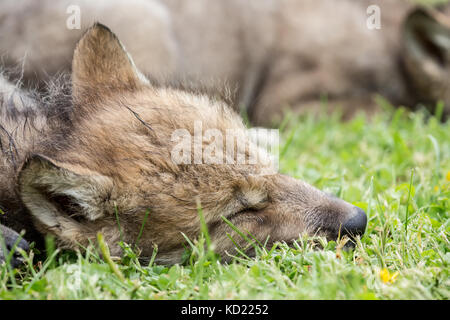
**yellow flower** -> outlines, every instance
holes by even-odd
[[[439,186],[434,186],[434,191],[437,192],[439,191]]]
[[[446,180],[449,181],[450,181],[450,171],[448,171],[446,175]]]
[[[396,280],[399,274],[398,272],[391,274],[387,268],[383,268],[385,269],[380,270],[379,275],[381,279],[384,283],[394,283]]]

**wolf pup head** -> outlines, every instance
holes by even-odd
[[[185,246],[185,236],[193,240],[200,235],[201,227],[199,212],[200,207],[215,250],[227,260],[229,253],[233,254],[235,246],[226,234],[231,235],[239,247],[246,247],[246,241],[233,231],[223,218],[227,219],[244,233],[248,232],[259,241],[270,244],[276,241],[291,242],[301,234],[322,235],[334,240],[340,235],[363,235],[366,225],[366,215],[362,210],[344,201],[324,193],[306,183],[278,173],[271,161],[264,161],[264,150],[260,150],[259,160],[251,164],[234,161],[216,161],[212,153],[205,153],[196,161],[195,148],[208,148],[208,136],[198,140],[174,136],[174,132],[183,132],[194,136],[197,124],[201,124],[201,133],[210,130],[225,137],[227,129],[237,132],[236,140],[251,143],[246,128],[238,115],[224,103],[204,95],[171,88],[154,86],[137,70],[132,60],[114,34],[103,25],[96,24],[85,33],[74,51],[72,74],[73,110],[73,129],[62,138],[64,142],[45,146],[43,154],[31,154],[19,172],[19,187],[22,200],[33,216],[36,226],[41,232],[54,235],[60,246],[71,248],[86,244],[101,231],[114,254],[120,254],[119,242],[122,234],[124,242],[135,243],[140,235],[139,245],[143,259],[151,256],[156,244],[158,248],[157,261],[161,263],[180,263]],[[247,158],[250,148],[234,146],[226,151],[219,150],[226,159]],[[184,144],[191,152],[180,162],[174,161],[173,150]]]

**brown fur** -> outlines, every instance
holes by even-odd
[[[0,7],[0,49],[8,66],[23,65],[24,77],[30,81],[47,79],[51,75],[70,68],[70,55],[75,44],[82,32],[95,21],[100,21],[116,32],[134,58],[139,69],[159,81],[186,81],[197,86],[206,86],[209,92],[214,92],[225,83],[236,90],[233,101],[234,109],[245,109],[254,123],[267,125],[280,118],[285,109],[310,112],[316,110],[325,97],[330,108],[340,107],[348,116],[362,109],[370,113],[376,110],[374,95],[381,94],[395,105],[416,106],[423,103],[433,109],[436,101],[442,99],[448,112],[450,105],[450,88],[449,45],[448,8],[445,15],[427,10],[428,22],[416,23],[420,16],[413,13],[411,1],[401,0],[280,0],[229,0],[225,1],[197,0],[192,1],[176,0],[109,0],[105,1],[71,0],[58,1],[6,0]],[[82,30],[68,30],[64,25],[69,15],[65,11],[69,4],[80,4]],[[366,27],[367,7],[373,4],[380,5],[382,30],[370,30]],[[435,40],[438,33],[444,41]]]
[[[77,248],[79,244],[85,245],[101,231],[115,255],[120,253],[119,240],[120,234],[116,218],[117,213],[124,239],[128,243],[135,243],[147,211],[149,216],[139,243],[143,258],[151,257],[155,243],[158,247],[157,261],[164,263],[179,263],[184,247],[184,234],[192,240],[200,235],[198,207],[200,205],[217,252],[227,259],[234,247],[226,233],[231,233],[239,245],[245,248],[245,242],[228,227],[221,217],[226,217],[241,230],[251,232],[260,242],[291,241],[303,233],[320,234],[335,239],[349,220],[361,214],[360,210],[344,201],[328,195],[303,182],[277,173],[274,167],[260,162],[254,165],[226,164],[195,164],[177,165],[171,159],[170,153],[174,146],[171,136],[174,130],[183,128],[192,133],[195,121],[201,121],[204,129],[213,128],[223,132],[228,129],[241,129],[240,140],[249,141],[242,119],[223,102],[204,95],[166,87],[154,87],[142,76],[116,37],[103,25],[94,25],[79,41],[73,57],[72,95],[68,96],[64,91],[52,98],[40,99],[31,97],[22,104],[21,98],[27,95],[2,79],[3,94],[0,123],[8,134],[0,134],[3,147],[13,140],[17,150],[15,156],[6,148],[0,155],[3,166],[0,177],[0,201],[6,212],[5,224],[17,227],[21,216],[32,217],[34,227],[42,234],[53,234],[61,247]],[[17,108],[12,115],[7,103],[13,97]],[[22,227],[29,230],[33,227],[23,223]],[[237,148],[238,153],[247,152]]]

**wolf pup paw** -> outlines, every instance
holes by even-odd
[[[23,263],[22,257],[16,248],[20,248],[25,251],[29,251],[29,246],[28,242],[24,239],[16,232],[4,226],[0,225],[0,237],[2,237],[4,241],[5,246],[0,246],[0,264],[4,262],[16,243],[15,251],[12,256],[10,261],[11,267],[15,268],[19,266]],[[7,250],[4,253],[4,247]]]

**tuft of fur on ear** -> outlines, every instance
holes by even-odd
[[[60,238],[70,240],[81,238],[91,230],[86,230],[90,221],[94,221],[104,216],[105,209],[112,187],[112,182],[109,178],[86,169],[79,169],[69,164],[59,163],[41,155],[32,155],[20,170],[18,179],[19,183],[19,192],[21,199],[32,215],[38,227],[45,232],[50,231]]]
[[[145,85],[149,84],[148,80],[139,72],[130,56],[114,33],[108,28],[100,23],[96,23],[90,28],[86,32],[79,41],[74,52],[72,67],[72,74],[73,94],[76,101],[91,98],[99,92],[107,92],[110,90],[135,90]]]

